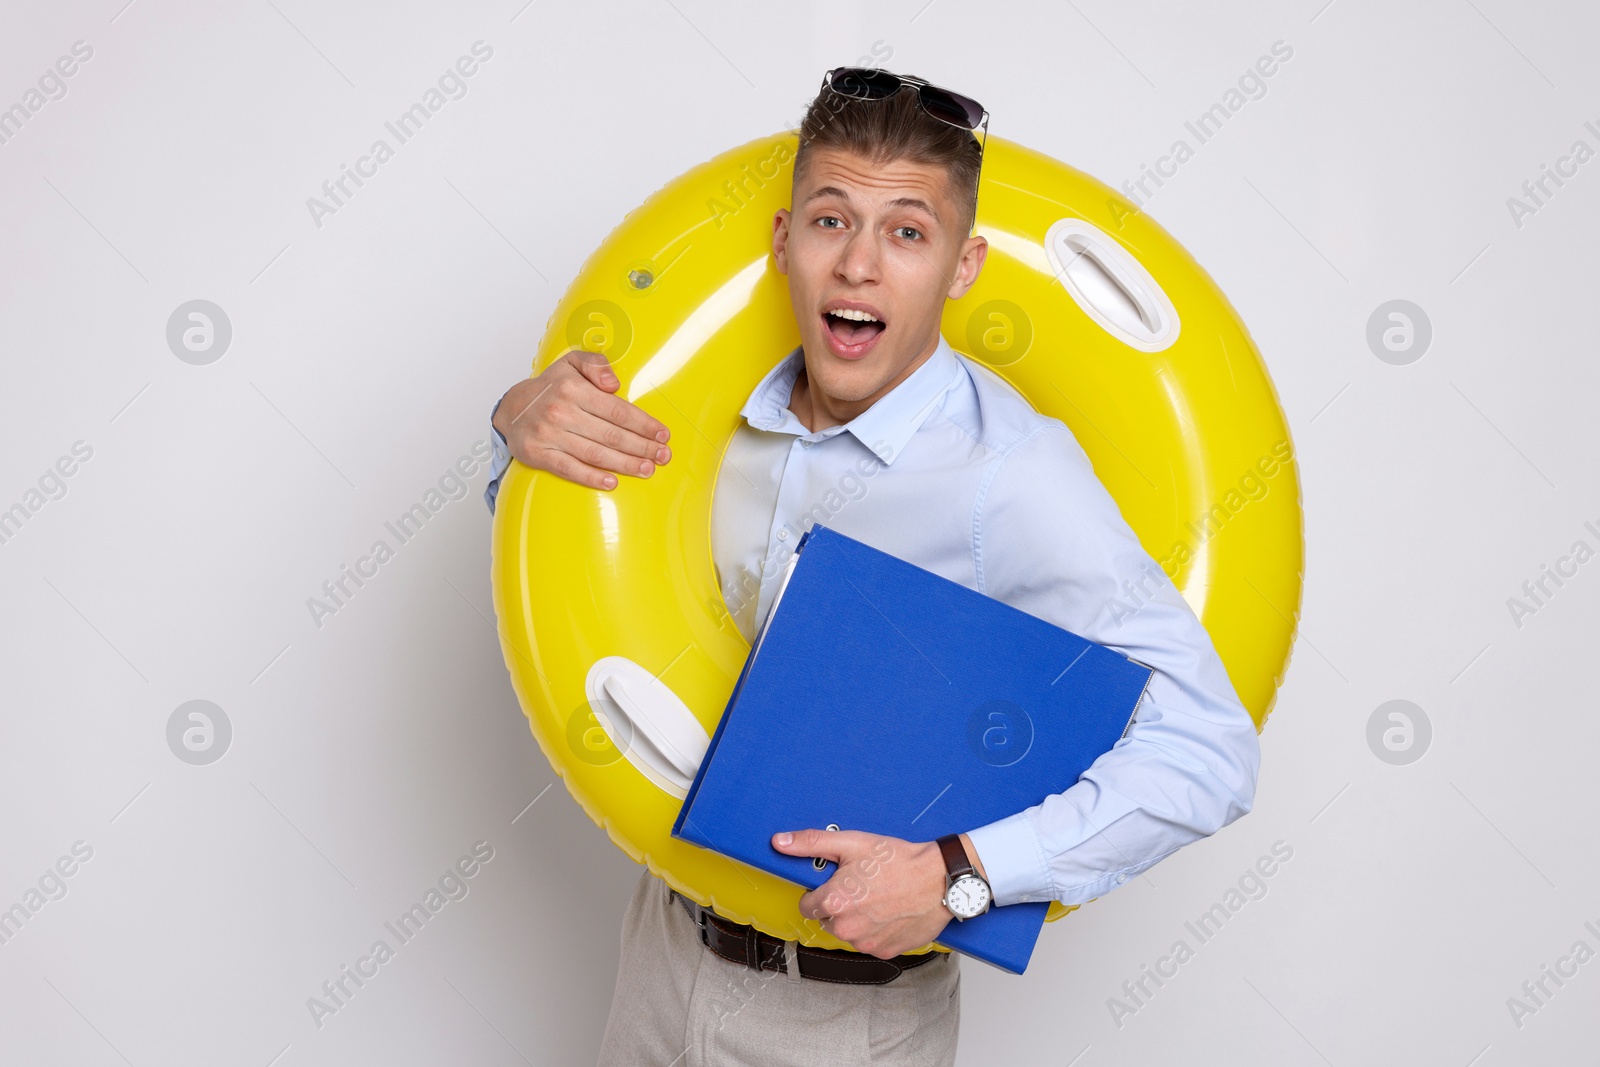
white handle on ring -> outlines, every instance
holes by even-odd
[[[1083,219],[1067,218],[1052,223],[1045,236],[1045,249],[1053,272],[1081,308],[1106,331],[1129,346],[1144,352],[1157,352],[1171,346],[1177,339],[1181,325],[1173,303],[1149,271],[1116,240]]]
[[[664,792],[684,799],[710,744],[710,736],[680,698],[660,680],[627,657],[611,656],[598,659],[591,667],[586,679],[586,692],[598,719],[613,743],[637,770]]]

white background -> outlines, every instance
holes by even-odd
[[[1589,563],[1517,627],[1506,602],[1600,520],[1592,422],[1600,391],[1593,312],[1600,162],[1589,163],[1518,227],[1505,202],[1600,122],[1592,8],[1474,0],[1189,4],[907,2],[765,6],[674,0],[608,4],[101,1],[44,5],[7,0],[0,12],[0,108],[18,101],[80,39],[94,54],[0,151],[0,507],[10,507],[80,439],[94,454],[0,551],[0,908],[12,905],[80,839],[94,854],[0,951],[0,1061],[22,1064],[571,1064],[592,1062],[611,997],[619,920],[638,871],[555,785],[512,695],[493,629],[483,473],[319,630],[305,603],[486,435],[489,406],[521,374],[565,282],[623,214],[676,174],[728,147],[795,124],[826,68],[889,47],[888,67],[963,89],[990,107],[994,131],[1119,184],[1153,162],[1277,40],[1294,55],[1147,207],[1211,272],[1254,333],[1288,412],[1303,480],[1308,548],[1302,636],[1264,743],[1254,812],[1048,929],[1025,978],[964,964],[962,1064],[1515,1064],[1588,1062],[1600,1032],[1600,962],[1589,962],[1519,1027],[1506,1001],[1600,923],[1600,867],[1592,848],[1600,731],[1591,679],[1600,562]],[[469,888],[319,1029],[305,1003],[478,840],[495,850]],[[480,38],[494,58],[334,216],[315,226],[305,203]],[[1107,1002],[1155,961],[1279,839],[1295,850],[1267,887],[1120,1027]],[[1381,363],[1364,339],[1369,314],[1395,297],[1415,301],[1433,322],[1432,347],[1410,366]],[[230,350],[207,367],[180,362],[165,343],[167,317],[196,297],[218,303],[234,327]],[[192,698],[222,706],[235,734],[223,760],[191,767],[167,747],[167,718]],[[1424,759],[1391,767],[1367,746],[1367,719],[1388,699],[1414,700],[1434,727]]]

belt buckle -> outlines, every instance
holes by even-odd
[[[759,933],[754,926],[745,924],[733,924],[743,928],[744,963],[747,968],[758,973],[768,968],[763,968]],[[710,910],[684,896],[671,892],[692,909],[692,914],[703,946],[710,948],[710,929],[707,916]],[[786,971],[786,961],[781,941],[775,955],[772,970],[780,973]]]
[[[746,967],[758,973],[763,970],[761,957],[759,933],[753,925],[745,925],[745,931]]]
[[[707,923],[706,910],[696,902],[689,900],[693,908],[694,920],[697,926],[701,942],[703,946],[709,947],[709,933]]]
[[[704,909],[694,901],[673,890],[669,889],[669,905],[673,898],[683,903],[691,916],[699,932],[701,942],[703,946],[709,946],[709,939]]]

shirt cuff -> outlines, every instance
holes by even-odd
[[[492,454],[489,479],[484,494],[485,501],[492,515],[494,513],[500,481],[511,462],[511,458],[506,440],[494,426],[492,420],[503,398],[491,409],[491,444]]]
[[[1024,811],[967,832],[982,864],[997,907],[1022,902],[1051,900],[1055,898],[1054,887],[1044,849],[1028,813]]]

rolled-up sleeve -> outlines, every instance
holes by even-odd
[[[1238,698],[1208,633],[1160,566],[1146,553],[1069,429],[1054,419],[997,459],[978,498],[974,518],[974,547],[980,591],[1149,665],[1154,673],[1128,732],[1067,790],[1023,811],[968,832],[992,886],[996,905],[1053,900],[1080,905],[1122,884],[1186,844],[1214,833],[1252,809],[1260,756],[1256,726]]]

